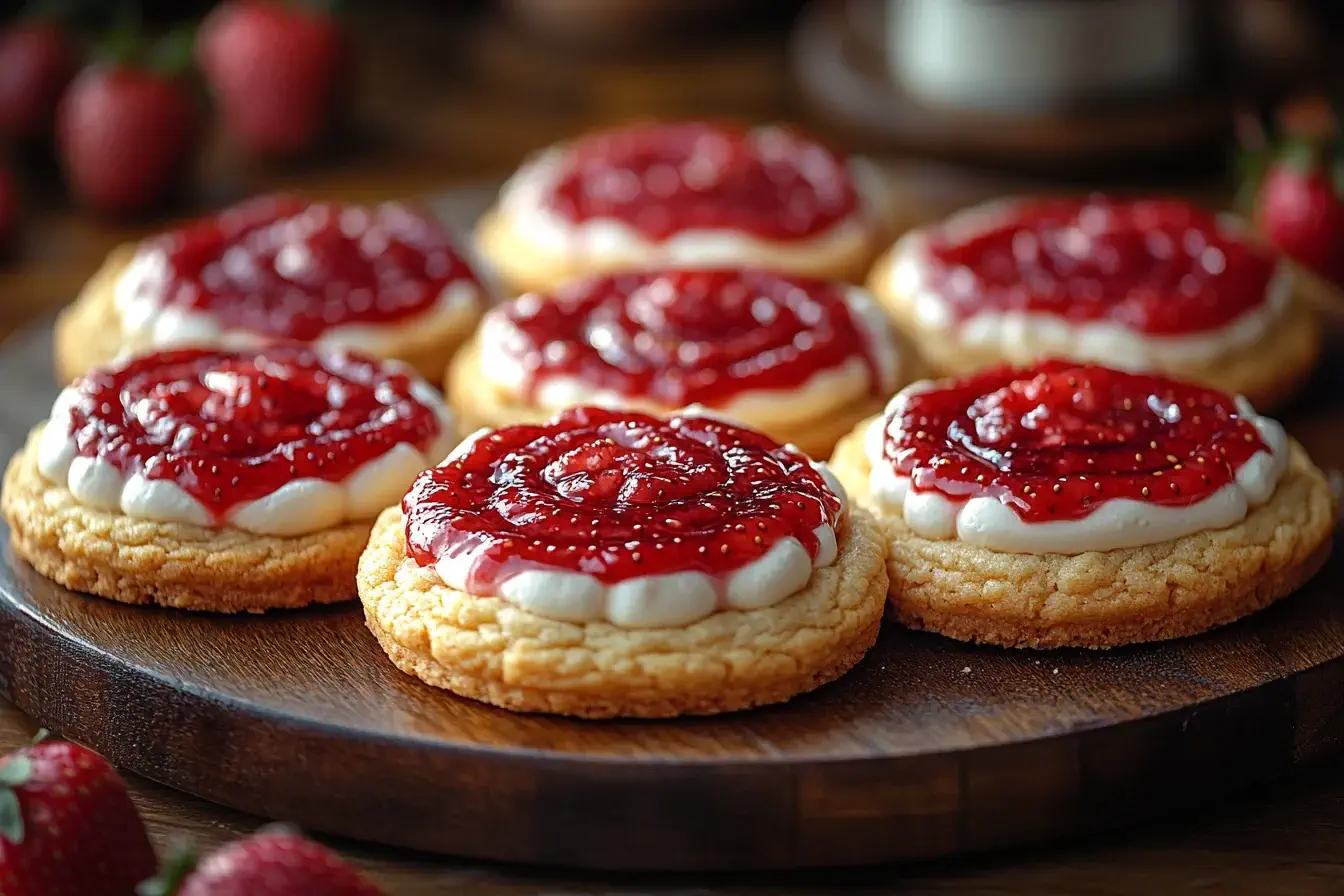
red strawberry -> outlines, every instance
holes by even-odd
[[[1260,187],[1256,203],[1257,225],[1270,241],[1283,253],[1306,268],[1344,287],[1344,174],[1338,161],[1333,172],[1326,162],[1323,149],[1311,144],[1298,142],[1290,145],[1270,166]]]
[[[51,22],[31,21],[14,25],[0,32],[0,132],[17,140],[29,140],[48,134],[60,96],[77,68],[77,55],[63,31]]]
[[[190,95],[178,81],[145,68],[123,65],[87,67],[72,83],[58,110],[58,143],[69,186],[81,202],[97,210],[117,214],[139,211],[162,199],[185,173],[196,143],[198,122]]]
[[[117,772],[101,757],[81,745],[60,741],[44,741],[9,755],[0,766],[0,891],[7,896],[133,896],[137,884],[155,871],[157,863],[144,827]]]
[[[382,896],[382,892],[362,874],[343,861],[332,851],[284,828],[270,828],[226,846],[192,867],[190,856],[181,857],[167,868],[159,879],[142,887],[143,896],[270,896]]]
[[[226,125],[248,150],[261,154],[278,156],[298,154],[312,148],[324,132],[338,91],[342,66],[345,60],[345,46],[335,19],[322,11],[289,6],[273,0],[235,0],[219,6],[202,24],[197,45],[199,63],[223,112]]]

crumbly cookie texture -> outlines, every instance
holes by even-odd
[[[41,574],[71,589],[130,604],[152,604],[183,609],[219,612],[258,612],[354,599],[354,570],[369,533],[370,523],[353,523],[305,536],[286,538],[259,536],[233,529],[218,530],[183,524],[152,522],[80,505],[67,489],[49,482],[38,472],[36,461],[39,427],[30,434],[26,447],[11,460],[6,471],[0,505],[10,529],[13,550]]]
[[[574,624],[548,619],[520,610],[502,599],[473,596],[445,586],[433,571],[419,566],[405,554],[403,515],[397,507],[380,516],[358,568],[358,584],[368,626],[397,668],[434,686],[515,711],[544,712],[592,718],[653,717],[720,713],[783,701],[838,678],[859,661],[877,639],[888,584],[880,540],[871,518],[861,510],[853,514],[841,535],[836,564],[817,570],[806,588],[772,607],[751,611],[723,611],[681,628],[625,629],[606,623]]]
[[[1329,555],[1337,514],[1336,501],[1324,475],[1294,441],[1290,466],[1270,501],[1252,510],[1240,524],[1143,547],[1070,556],[1002,553],[959,542],[923,539],[909,531],[899,514],[884,513],[874,505],[868,490],[869,465],[862,445],[867,422],[839,444],[830,466],[855,501],[873,511],[888,548],[892,611],[904,624],[961,640],[1030,648],[1082,647],[1103,648],[1189,636],[1240,619],[1291,593],[1319,570]]]
[[[127,342],[114,301],[114,288],[122,272],[135,256],[138,247],[128,243],[113,250],[97,273],[90,279],[76,300],[59,315],[54,330],[54,352],[57,378],[62,382],[68,382],[114,360],[124,351],[141,352],[152,346]],[[404,361],[431,383],[439,382],[449,361],[474,330],[484,308],[474,308],[430,323],[411,319],[399,327],[395,341],[383,356]]]
[[[491,382],[482,373],[478,343],[473,339],[464,346],[450,365],[444,385],[444,392],[463,432],[471,432],[483,427],[495,428],[522,423],[541,423],[551,418],[557,412],[528,405],[517,396]],[[809,456],[818,459],[828,457],[838,440],[849,433],[857,421],[871,417],[883,409],[889,397],[866,394],[829,410],[825,416],[796,420],[786,427],[777,425],[762,431],[783,443],[791,444]],[[675,409],[653,409],[658,413],[668,413]],[[750,426],[752,421],[741,421]]]
[[[650,257],[639,261],[595,259],[576,254],[550,253],[528,242],[518,234],[509,215],[496,206],[486,213],[478,223],[475,239],[478,252],[513,294],[550,291],[568,281],[584,276],[655,266],[662,260]],[[820,251],[803,247],[791,254],[788,272],[795,275],[858,284],[863,282],[874,259],[890,236],[881,225],[873,227],[870,237],[847,251]],[[761,259],[746,254],[737,262],[745,266],[761,263]]]
[[[1238,349],[1212,363],[1165,368],[1159,372],[1178,378],[1206,384],[1233,395],[1242,395],[1260,410],[1282,405],[1293,396],[1314,370],[1321,348],[1321,328],[1315,312],[1299,287],[1288,310],[1257,343]],[[922,363],[933,377],[959,377],[1004,363],[1004,358],[992,349],[963,347],[941,330],[932,332],[915,321],[910,303],[898,300],[888,287],[886,274],[891,264],[891,249],[875,266],[868,286],[896,327],[919,352]]]

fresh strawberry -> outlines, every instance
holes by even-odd
[[[9,755],[0,766],[0,891],[7,896],[132,896],[138,883],[153,873],[157,865],[146,831],[116,771],[96,753],[74,743],[47,740]]]
[[[1344,287],[1344,159],[1330,165],[1328,149],[1317,144],[1297,141],[1288,145],[1270,164],[1259,187],[1255,208],[1257,226],[1280,251],[1309,270]]]
[[[77,69],[77,54],[64,32],[55,24],[39,19],[13,25],[0,32],[0,132],[18,141],[32,140],[49,133],[60,96]]]
[[[197,141],[198,120],[190,94],[177,79],[134,64],[89,67],[77,76],[62,101],[58,113],[58,144],[69,185],[79,201],[94,209],[113,215],[143,210],[163,198],[184,176]]]
[[[346,54],[344,42],[336,21],[323,10],[288,5],[274,0],[234,0],[221,5],[209,15],[199,31],[197,50],[199,64],[223,113],[226,126],[247,150],[263,155],[280,156],[299,154],[312,148],[323,134],[337,95]]]
[[[310,896],[382,896],[382,891],[358,871],[340,859],[334,852],[285,828],[269,828],[224,847],[195,865],[189,855],[179,856],[166,867],[159,878],[140,887],[140,896]]]

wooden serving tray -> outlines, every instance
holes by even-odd
[[[1106,652],[1028,652],[974,647],[888,625],[871,654],[843,680],[781,706],[714,718],[656,722],[589,722],[508,713],[438,692],[394,670],[363,626],[359,605],[232,618],[124,606],[66,591],[39,576],[7,550],[0,568],[0,692],[43,724],[154,780],[256,815],[292,820],[312,830],[407,847],[483,858],[599,868],[702,869],[844,865],[926,857],[1026,843],[1151,816],[1274,778],[1339,751],[1344,735],[1344,567],[1333,561],[1304,591],[1249,620],[1198,638]],[[48,322],[19,334],[0,350],[0,448],[8,456],[54,400]],[[1326,467],[1344,466],[1344,410],[1323,401],[1344,383],[1344,368],[1322,372],[1308,401],[1285,419]],[[463,193],[447,200],[445,211],[474,215],[486,193]]]

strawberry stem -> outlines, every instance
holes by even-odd
[[[167,860],[159,871],[154,877],[140,883],[136,889],[136,896],[173,896],[180,888],[195,868],[198,860],[198,855],[190,844],[182,842],[173,847]]]
[[[36,745],[48,739],[51,735],[50,731],[45,728],[39,728],[35,733],[31,741],[31,745]]]
[[[169,77],[175,76],[187,70],[192,64],[195,41],[195,30],[189,26],[181,26],[170,31],[152,45],[147,55],[147,63],[152,70]]]
[[[25,827],[21,806],[16,789],[29,781],[33,772],[33,764],[30,758],[20,753],[14,753],[0,768],[0,837],[14,845],[22,844],[25,836]]]

